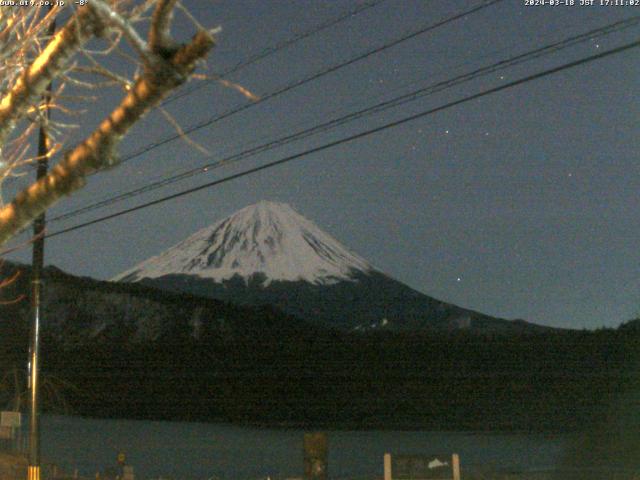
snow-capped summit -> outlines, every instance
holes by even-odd
[[[270,305],[295,317],[330,327],[351,330],[380,330],[401,329],[410,330],[463,328],[481,330],[495,330],[511,324],[505,320],[497,319],[438,300],[419,292],[379,271],[284,203],[263,201],[245,208],[207,228],[200,231],[157,256],[150,258],[113,279],[125,282],[135,282],[173,292],[182,292],[232,303],[248,305]]]
[[[203,229],[157,256],[151,258],[118,276],[113,280],[132,281],[157,278],[169,275],[189,275],[220,282],[239,276],[247,281],[256,274],[264,274],[263,287],[274,281],[305,281],[315,285],[329,285],[344,280],[352,280],[356,274],[369,272],[373,269],[365,260],[349,250],[313,223],[296,212],[288,204],[268,201],[260,201],[241,210],[209,227]]]

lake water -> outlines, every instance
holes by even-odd
[[[125,451],[128,464],[134,466],[137,478],[208,479],[215,476],[224,479],[256,479],[268,477],[302,477],[302,430],[244,428],[221,424],[88,419],[68,416],[43,415],[41,446],[43,459],[54,461],[69,471],[77,469],[81,475],[93,476],[96,471],[115,466],[118,452]],[[374,478],[383,476],[383,454],[387,452],[408,454],[459,453],[463,470],[472,465],[492,465],[501,470],[527,471],[553,468],[559,463],[564,448],[570,440],[568,435],[459,433],[412,431],[328,431],[330,478]]]

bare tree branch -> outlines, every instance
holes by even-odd
[[[182,140],[183,140],[189,145],[201,153],[206,156],[210,156],[211,152],[201,145],[192,139],[187,135],[179,124],[167,110],[159,106],[160,111],[166,119],[174,128]]]
[[[46,88],[53,78],[62,73],[71,58],[79,49],[96,28],[96,22],[91,11],[85,7],[81,7],[77,13],[77,17],[72,18],[54,37],[30,66],[26,68],[13,87],[0,102],[0,148],[2,147],[20,119],[24,118],[31,106],[38,103]]]
[[[124,35],[132,46],[145,62],[150,60],[151,53],[145,40],[140,37],[138,33],[129,22],[128,20],[119,14],[112,8],[102,0],[92,0],[88,5],[93,9],[104,25],[114,27]]]
[[[153,57],[153,61],[145,65],[144,71],[118,106],[87,139],[65,155],[64,159],[59,163],[43,178],[18,194],[12,202],[0,211],[0,244],[4,243],[62,197],[68,195],[84,186],[87,176],[95,172],[113,167],[119,163],[116,153],[116,147],[131,127],[156,105],[172,90],[186,81],[195,68],[197,62],[205,57],[215,43],[212,33],[208,31],[199,31],[189,43],[177,48],[170,54],[164,49]],[[166,45],[166,36],[171,14],[167,9],[176,3],[170,0],[159,0],[150,30],[150,38],[154,39],[150,44]],[[37,70],[48,70],[45,58]],[[72,39],[77,43],[81,42],[76,34]],[[51,50],[49,45],[44,52]]]
[[[173,13],[177,0],[158,0],[152,19],[151,26],[149,33],[149,44],[152,50],[156,53],[161,54],[166,50],[172,48],[173,42],[170,35],[170,27],[173,16]]]

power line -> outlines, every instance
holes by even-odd
[[[270,47],[268,47],[231,67],[220,74],[219,77],[223,78],[233,74],[248,66],[261,60],[300,41],[320,32],[338,24],[382,3],[387,0],[375,0],[357,6],[353,9],[336,18],[330,19],[304,32],[299,33]],[[165,100],[161,105],[165,105],[199,90],[214,80],[210,80],[201,82],[191,88],[178,93]]]
[[[48,234],[45,238],[53,237],[108,220],[199,191],[204,189],[213,187],[230,181],[287,163],[297,159],[384,131],[462,104],[526,83],[597,60],[635,48],[640,47],[640,39],[619,47],[612,49],[533,74],[525,77],[463,98],[404,118],[375,128],[371,129],[292,155],[229,176],[152,201],[55,232]]]
[[[626,19],[543,46],[458,76],[451,79],[445,80],[343,116],[280,138],[258,146],[250,148],[212,163],[206,164],[180,173],[112,197],[52,218],[50,222],[63,220],[128,199],[203,173],[215,168],[228,165],[249,157],[315,134],[320,133],[368,115],[375,114],[383,111],[447,89],[472,80],[481,76],[508,68],[575,45],[579,43],[637,25],[640,21],[640,15]]]
[[[242,61],[218,75],[218,79],[222,79],[247,67],[304,39],[338,24],[380,4],[388,0],[372,0],[372,1],[359,5],[343,14],[319,24],[304,32],[299,33],[290,38],[270,46]],[[191,88],[180,91],[161,102],[161,106],[165,106],[204,87],[215,80],[210,79],[200,82]],[[9,177],[9,180],[15,180],[16,177]],[[125,161],[131,158],[125,157]]]
[[[487,0],[468,10],[459,13],[451,17],[446,18],[434,24],[430,24],[391,42],[375,48],[339,64],[320,71],[302,79],[289,84],[260,98],[256,101],[242,105],[186,129],[156,142],[149,144],[142,148],[123,157],[119,163],[124,163],[157,148],[215,123],[259,104],[269,99],[273,98],[326,75],[395,46],[408,40],[470,15],[504,0]],[[52,221],[60,220],[62,216],[67,218],[67,214],[53,218]],[[110,202],[108,198],[105,202]]]
[[[337,65],[334,65],[296,81],[263,96],[254,102],[247,103],[216,116],[210,118],[182,131],[150,144],[122,158],[120,163],[125,163],[150,151],[210,125],[255,106],[336,71],[389,49],[418,36],[466,17],[505,0],[488,0],[470,9],[419,29],[400,38],[353,57]]]
[[[504,0],[489,0],[457,14],[416,30],[393,41],[375,48],[341,63],[322,70],[300,80],[291,83],[258,99],[251,103],[245,104],[208,119],[187,129],[158,141],[147,145],[138,150],[123,157],[120,163],[124,163],[148,152],[182,137],[218,122],[235,114],[255,106],[269,99],[273,98],[326,75],[395,46],[408,40],[458,20],[503,1]],[[62,216],[67,219],[70,214],[65,214],[54,218],[50,221],[62,220]]]
[[[299,33],[290,38],[268,47],[233,66],[217,76],[217,79],[204,80],[191,88],[183,90],[171,96],[163,101],[160,106],[164,106],[192,93],[202,88],[208,84],[218,79],[222,79],[238,71],[296,43],[315,34],[327,29],[355,16],[388,0],[372,0],[358,6],[335,18],[330,19],[313,27],[307,31]],[[126,157],[121,161],[127,161],[143,153],[135,153]],[[9,177],[9,180],[15,180],[16,177]]]

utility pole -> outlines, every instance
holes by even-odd
[[[29,423],[29,444],[27,480],[40,480],[40,445],[39,410],[39,349],[42,277],[44,258],[45,213],[43,213],[34,220],[34,237],[32,257],[31,304],[31,317],[32,321],[29,354],[29,378],[30,400]],[[38,180],[46,175],[48,168],[49,139],[46,124],[50,117],[50,107],[52,86],[50,82],[43,97],[43,109],[42,114],[44,118],[39,130],[37,171],[36,176]],[[47,36],[52,37],[55,33],[55,19],[48,27]],[[49,13],[53,8],[53,1],[49,6]]]

